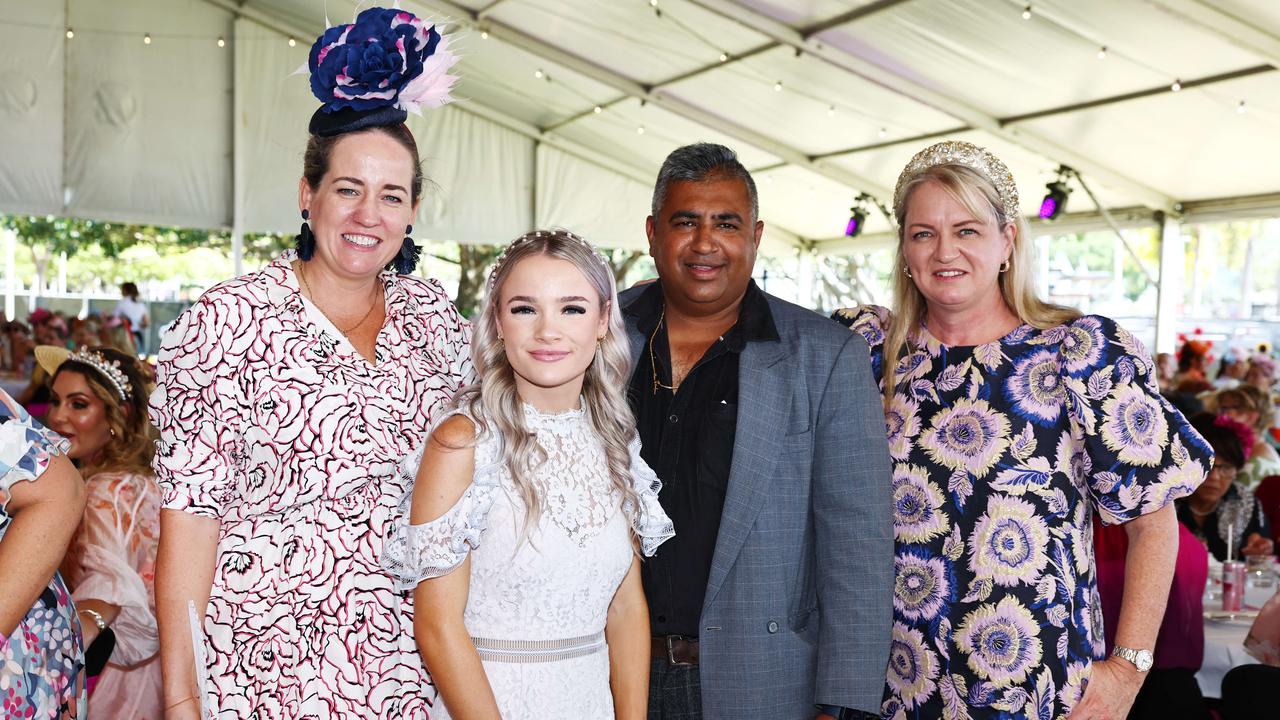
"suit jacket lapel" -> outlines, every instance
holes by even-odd
[[[740,356],[739,379],[739,399],[732,465],[716,544],[704,599],[703,610],[710,605],[735,561],[766,497],[783,442],[785,416],[790,407],[793,381],[783,362],[790,355],[793,344],[781,342],[750,342]]]

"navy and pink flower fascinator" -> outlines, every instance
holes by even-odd
[[[398,7],[391,8],[368,8],[358,14],[353,23],[328,28],[312,46],[306,68],[309,72],[312,92],[323,104],[312,116],[309,127],[312,134],[326,137],[377,126],[395,125],[406,121],[408,112],[421,113],[421,107],[434,108],[451,101],[450,90],[458,78],[448,72],[459,58],[448,50],[448,40],[437,27]]]

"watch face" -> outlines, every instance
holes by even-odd
[[[1151,652],[1144,650],[1139,650],[1136,654],[1136,660],[1135,665],[1140,672],[1145,672],[1149,670],[1153,663],[1153,658]]]

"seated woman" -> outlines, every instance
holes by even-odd
[[[430,435],[411,494],[410,524],[397,523],[382,560],[403,589],[414,589],[416,640],[443,701],[432,708],[431,718],[645,718],[651,650],[648,613],[638,562],[675,533],[658,500],[659,479],[640,457],[640,443],[625,395],[631,360],[610,268],[585,241],[565,231],[538,232],[516,239],[495,264],[473,342],[473,360],[479,382],[458,393],[458,413],[448,417]]]
[[[1200,414],[1190,422],[1214,450],[1214,465],[1205,480],[1193,494],[1176,501],[1178,520],[1202,540],[1217,560],[1226,561],[1228,553],[1228,536],[1232,535],[1231,557],[1238,559],[1242,556],[1272,554],[1274,549],[1267,520],[1252,492],[1234,483],[1234,479],[1249,457],[1253,442],[1253,433],[1248,427],[1225,416]]]
[[[1206,549],[1185,526],[1180,524],[1176,565],[1164,616],[1155,645],[1153,664],[1129,712],[1128,720],[1163,720],[1170,718],[1197,720],[1210,717],[1195,677],[1202,664],[1204,649],[1203,595],[1207,581],[1208,557]],[[1098,590],[1102,608],[1104,633],[1108,652],[1113,650],[1125,588],[1127,537],[1121,526],[1103,526],[1095,515],[1094,530]]]
[[[62,453],[68,443],[36,422],[11,398],[0,390],[0,701],[5,718],[84,718],[85,698],[81,636],[72,601],[57,570],[84,508],[84,487],[72,463]]]
[[[1269,396],[1253,385],[1243,384],[1233,389],[1220,391],[1214,398],[1216,414],[1224,415],[1251,428],[1254,433],[1254,440],[1249,454],[1249,458],[1239,472],[1235,481],[1240,486],[1253,490],[1263,478],[1272,475],[1280,475],[1280,455],[1267,441],[1265,436],[1272,426],[1275,417],[1274,407]]]
[[[108,627],[113,631],[116,645],[91,694],[88,718],[159,718],[163,712],[161,676],[153,583],[159,533],[160,492],[150,465],[155,451],[156,432],[145,413],[150,389],[136,356],[106,347],[84,348],[72,354],[62,348],[43,346],[36,348],[36,358],[53,379],[49,426],[71,441],[67,454],[80,465],[89,497],[84,516],[63,567],[83,626],[86,648]]]

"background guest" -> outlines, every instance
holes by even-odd
[[[1249,452],[1249,457],[1236,476],[1235,482],[1245,488],[1253,490],[1263,478],[1280,473],[1280,455],[1266,440],[1266,436],[1273,425],[1275,417],[1274,406],[1269,395],[1251,384],[1243,383],[1234,389],[1221,391],[1214,396],[1212,404],[1215,414],[1221,414],[1250,427],[1254,434],[1254,440]]]
[[[53,377],[49,426],[71,442],[67,455],[79,464],[88,493],[84,516],[63,566],[83,627],[86,647],[92,647],[99,633],[111,628],[115,646],[90,695],[89,717],[107,720],[118,718],[160,718],[163,714],[158,638],[154,601],[154,574],[159,532],[160,493],[150,466],[154,454],[156,433],[146,415],[146,401],[151,389],[137,356],[106,347],[80,349],[75,353],[43,345],[36,350],[40,363]]]
[[[1248,459],[1254,440],[1250,427],[1226,417],[1204,413],[1193,418],[1191,423],[1212,448],[1214,456],[1212,469],[1195,493],[1177,500],[1177,516],[1208,548],[1211,554],[1219,561],[1226,561],[1228,554],[1227,536],[1232,536],[1231,556],[1235,559],[1250,555],[1270,555],[1274,549],[1267,520],[1252,492],[1233,481]]]
[[[120,289],[122,297],[117,303],[112,313],[113,317],[122,318],[128,322],[128,330],[139,353],[146,355],[146,331],[150,324],[150,320],[146,304],[139,301],[139,292],[135,283],[129,281],[121,284]]]

